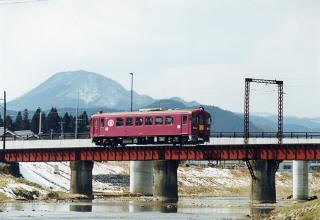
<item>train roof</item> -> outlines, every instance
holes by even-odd
[[[178,114],[182,113],[187,114],[189,113],[190,114],[195,111],[200,110],[202,109],[200,108],[196,108],[198,109],[176,109],[158,110],[144,110],[132,112],[113,112],[107,113],[109,112],[102,113],[98,113],[91,116],[94,117],[109,116],[128,115],[150,115],[169,114]]]

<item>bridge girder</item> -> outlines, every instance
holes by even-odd
[[[209,145],[187,146],[134,146],[130,146],[115,148],[90,147],[86,148],[50,148],[18,149],[8,149],[4,152],[0,151],[1,158],[6,162],[43,162],[87,160],[102,161],[128,161],[169,160],[320,160],[320,143],[316,144],[264,144],[246,145],[242,144],[238,145]]]

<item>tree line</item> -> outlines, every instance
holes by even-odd
[[[40,108],[37,109],[31,118],[29,118],[29,113],[27,108],[23,112],[19,111],[14,119],[9,115],[6,116],[7,129],[12,131],[27,130],[31,130],[35,133],[39,133],[39,126],[40,114],[41,116],[41,133],[50,133],[51,131],[55,133],[61,133],[61,125],[62,123],[63,132],[68,133],[75,133],[76,117],[71,115],[67,111],[62,118],[58,113],[58,110],[54,107],[52,107],[49,113],[46,116],[45,112],[41,112]],[[87,132],[89,129],[89,120],[86,111],[83,111],[78,117],[78,131],[79,133],[83,132]],[[4,127],[4,122],[2,117],[0,114],[0,127]]]

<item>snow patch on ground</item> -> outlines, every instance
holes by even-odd
[[[102,175],[111,174],[117,175],[122,174],[128,174],[128,171],[123,168],[123,167],[106,163],[94,163],[94,167],[92,172],[94,176],[95,175],[99,175],[104,174]]]
[[[181,165],[178,169],[178,178],[179,186],[195,187],[200,186],[208,187],[213,192],[219,191],[222,187],[229,188],[243,188],[250,187],[251,179],[249,172],[246,168],[225,169],[213,167],[195,166],[186,167]],[[38,163],[24,163],[20,163],[20,170],[23,177],[30,181],[38,184],[50,191],[63,191],[68,192],[70,187],[70,169],[69,162],[54,162],[46,163],[42,162]],[[124,192],[129,190],[129,162],[95,162],[93,170],[93,192]],[[285,187],[292,185],[292,180],[288,176],[288,174],[276,173],[276,185]],[[6,190],[6,193],[10,194],[10,186],[1,190]]]
[[[31,186],[25,184],[19,183],[8,183],[7,186],[1,189],[0,188],[0,192],[4,193],[6,196],[13,199],[17,199],[17,197],[15,193],[14,194],[14,190],[21,189],[28,191],[33,191],[37,190],[37,191],[39,190]],[[43,193],[44,193],[44,191],[40,192]]]
[[[240,186],[247,186],[251,183],[248,175],[235,177],[235,174],[229,169],[225,169],[209,167],[186,167],[180,166],[178,169],[178,179],[179,183],[188,186],[195,186],[205,185],[214,187],[223,185],[227,187]],[[48,187],[55,191],[69,191],[70,185],[70,169],[69,162],[52,162],[48,163],[20,163],[21,174],[28,180],[39,184],[44,187]],[[128,184],[121,183],[117,179],[124,178],[124,181],[128,181],[129,167],[127,163],[105,162],[94,162],[93,176],[98,178],[93,178],[93,190],[96,192],[119,192],[128,191],[129,187]],[[54,172],[56,167],[58,167],[58,172]]]
[[[206,185],[210,186],[219,185],[224,185],[227,187],[231,187],[235,185],[240,186],[245,186],[249,185],[247,180],[240,177],[241,178],[235,178],[234,176],[229,169],[211,168],[212,167],[204,168],[197,168],[195,167],[191,168],[179,167],[178,172],[178,174],[180,183],[186,186],[193,186]]]
[[[64,191],[68,191],[69,190],[70,180],[70,172],[69,163],[65,162],[59,163],[60,162],[40,163],[31,163],[21,162],[23,163],[19,163],[20,168],[20,172],[23,177],[28,180],[36,183],[44,187],[46,187],[50,188],[54,190]],[[54,173],[54,167],[58,165],[59,171],[59,173]]]
[[[21,162],[20,164],[19,162],[21,175],[26,179],[30,181],[38,184],[44,187],[47,187],[55,191],[69,191],[70,187],[70,169],[69,162],[37,162],[31,163]],[[129,173],[125,168],[107,163],[101,162],[95,162],[94,167],[92,173],[94,175],[125,175]],[[93,180],[93,191],[114,192],[122,192],[124,189],[116,184],[97,181]]]
[[[208,168],[198,169],[188,169],[187,172],[188,176],[195,176],[199,178],[200,177],[217,177],[221,178],[223,177],[227,178],[231,177],[231,175],[230,170],[226,169],[213,168],[209,167]],[[178,173],[184,174],[185,172],[182,171],[186,170],[182,168],[178,170]]]

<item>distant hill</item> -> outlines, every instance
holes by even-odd
[[[204,106],[206,111],[210,112],[212,116],[213,120],[212,131],[217,132],[243,132],[243,116],[232,112],[231,111],[227,111],[215,106]],[[249,127],[251,132],[260,132],[264,131],[264,129],[256,126],[254,123],[250,122],[250,123]]]
[[[101,110],[105,112],[126,111],[130,109],[130,92],[117,82],[100,74],[80,70],[74,71],[62,72],[55,74],[38,86],[15,100],[8,102],[8,114],[15,118],[17,111],[21,111],[27,108],[29,112],[30,119],[36,109],[40,106],[44,111],[48,112],[52,106],[56,107],[61,117],[66,111],[74,116],[76,107],[78,103],[78,92],[79,94],[79,112],[86,110],[89,115],[93,114]],[[220,132],[243,132],[243,115],[239,113],[235,113],[227,111],[215,106],[205,106],[206,110],[210,112],[213,118],[212,130]],[[146,95],[141,95],[134,92],[134,109],[145,108],[188,108],[199,107],[201,104],[195,101],[188,102],[178,97],[158,100]],[[302,132],[320,131],[320,117],[313,118],[284,117],[284,131],[289,131],[293,132],[297,131]],[[276,131],[277,116],[269,114],[250,114],[250,131]],[[0,113],[3,117],[2,109],[0,107]]]
[[[100,107],[100,106],[119,109],[130,109],[130,92],[118,83],[113,80],[99,74],[81,70],[79,71],[73,71],[57,73],[29,92],[22,96],[8,103],[8,109],[17,110],[21,110],[26,108],[31,109],[36,109],[39,105],[44,109],[48,109],[53,106],[60,108],[76,107],[78,102],[78,92],[79,94],[79,106],[85,108]],[[151,97],[134,93],[134,103],[136,107],[150,104],[155,101]]]
[[[173,100],[184,104],[185,106],[189,107],[200,106],[201,104],[195,101],[188,102],[178,97],[172,97],[168,100]]]
[[[320,130],[320,122],[319,118],[304,118],[289,116],[285,116],[284,119],[284,131],[287,132],[319,132]],[[273,114],[263,113],[254,113],[250,115],[250,121],[252,122],[257,126],[261,128],[265,131],[277,131],[277,115]]]
[[[163,100],[158,100],[148,105],[141,107],[144,108],[155,108],[172,109],[177,108],[181,109],[185,109],[189,107],[183,103],[179,101],[168,99],[161,99]]]
[[[211,129],[215,132],[242,132],[243,130],[243,117],[230,111],[227,111],[217,107],[213,106],[204,106],[205,110],[209,112],[211,114],[213,121]],[[200,105],[196,102],[196,106],[188,106],[182,102],[176,100],[168,99],[162,99],[164,100],[159,100],[147,106],[142,107],[145,108],[156,108],[171,109],[175,108],[184,109],[193,107],[194,108],[198,107]],[[250,131],[258,132],[263,130],[262,128],[258,128],[258,127],[251,123],[250,124]]]

